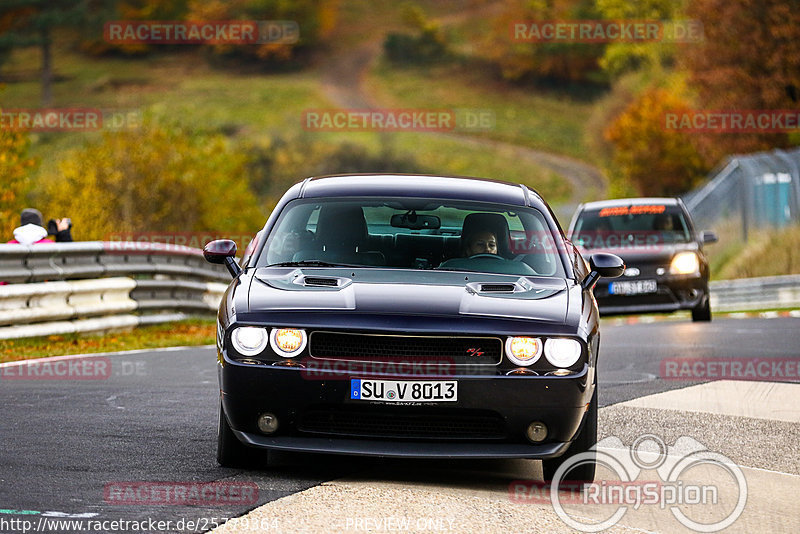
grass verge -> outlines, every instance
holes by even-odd
[[[62,355],[95,353],[180,346],[206,345],[215,343],[215,321],[211,319],[189,319],[184,321],[142,327],[131,330],[98,335],[78,334],[56,335],[32,338],[8,340],[0,340],[0,363]]]

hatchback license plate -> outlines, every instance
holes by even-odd
[[[394,402],[457,402],[457,381],[403,381],[381,380],[351,379],[350,398],[354,400]]]
[[[657,284],[655,280],[639,280],[635,281],[621,281],[609,283],[609,294],[624,295],[629,295],[653,293],[657,292]]]

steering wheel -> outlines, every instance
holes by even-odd
[[[505,259],[498,255],[489,253],[481,253],[470,256],[468,259],[472,260],[473,259],[478,259],[489,258],[497,260],[501,260],[505,261]]]

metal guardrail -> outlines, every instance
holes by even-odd
[[[199,249],[153,243],[121,242],[83,242],[79,243],[41,244],[28,247],[20,245],[0,245],[0,281],[11,282],[0,286],[0,339],[6,339],[72,333],[95,332],[179,320],[191,314],[216,312],[222,295],[231,278],[223,267],[206,263]],[[710,282],[712,311],[741,311],[772,308],[800,308],[800,275],[782,276]]]
[[[800,275],[784,275],[780,276],[717,281],[710,282],[711,304],[712,311],[741,311],[777,308],[800,308]]]
[[[79,242],[75,243],[46,243],[31,246],[0,244],[0,280],[6,284],[0,286],[0,339],[7,339],[71,333],[95,332],[184,319],[187,314],[207,314],[216,312],[221,296],[231,278],[223,267],[204,262],[201,250],[189,247],[141,242]]]

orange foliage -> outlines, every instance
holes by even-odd
[[[685,192],[701,180],[707,169],[692,143],[692,138],[680,131],[665,129],[665,113],[670,112],[680,113],[688,110],[687,102],[663,89],[654,89],[645,92],[624,111],[604,132],[605,139],[614,145],[613,163],[623,181],[633,184],[642,196],[673,196]]]
[[[703,23],[705,38],[703,42],[686,46],[683,57],[692,86],[697,90],[699,107],[709,110],[730,109],[800,109],[800,11],[794,3],[783,0],[697,0],[689,4],[688,18],[698,19]],[[706,161],[713,165],[725,154],[750,152],[792,145],[787,134],[768,134],[705,134],[696,136],[696,141]]]

